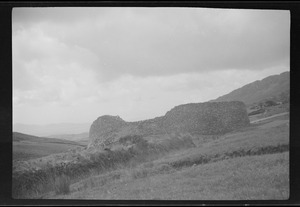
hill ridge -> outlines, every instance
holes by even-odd
[[[290,71],[286,71],[279,74],[266,77],[260,80],[257,80],[232,91],[229,93],[221,96],[215,99],[209,101],[209,102],[226,101],[241,101],[248,105],[267,99],[275,99],[279,100],[284,99],[284,100],[289,99],[290,85]]]

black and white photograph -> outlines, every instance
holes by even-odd
[[[16,7],[12,9],[12,193],[12,199],[67,200],[182,200],[210,200],[215,201],[238,200],[269,200],[284,201],[290,198],[290,41],[291,15],[289,10],[268,9],[183,7]]]

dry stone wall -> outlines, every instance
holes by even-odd
[[[127,122],[117,116],[107,116],[109,115],[101,116],[91,124],[89,135],[90,139],[89,149],[91,147],[105,147],[117,142],[121,138],[127,136],[141,135],[145,137],[150,135],[157,134],[186,133],[208,135],[225,133],[249,124],[249,119],[247,113],[245,103],[237,101],[233,101],[231,102],[216,102],[194,103],[176,106],[165,114],[165,116],[138,122]]]
[[[165,115],[165,119],[163,125],[167,132],[170,133],[174,131],[179,132],[185,132],[208,135],[212,134],[216,134],[225,133],[237,128],[244,126],[249,124],[249,119],[247,114],[246,107],[242,102],[216,102],[196,103],[188,104],[177,106],[171,110]]]

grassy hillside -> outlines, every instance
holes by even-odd
[[[284,115],[259,122],[248,127],[211,139],[206,139],[202,136],[192,137],[196,147],[185,149],[180,149],[160,156],[137,165],[120,165],[112,170],[105,173],[100,173],[96,170],[78,180],[71,180],[66,177],[62,177],[57,184],[62,191],[55,191],[37,196],[44,198],[67,199],[152,199],[156,200],[163,199],[187,200],[191,199],[226,200],[272,199],[276,200],[289,199],[289,115]]]
[[[70,149],[78,147],[84,147],[87,145],[82,142],[81,143],[77,142],[59,139],[53,138],[46,138],[33,136],[16,132],[13,132],[13,160],[15,161],[22,160],[26,160],[43,157],[48,155],[53,154],[64,152]]]
[[[114,176],[106,177],[107,182],[103,176],[97,176],[85,180],[73,186],[73,188],[82,185],[81,190],[74,190],[70,195],[66,196],[62,195],[58,196],[54,196],[54,198],[71,199],[112,199],[133,200],[137,199],[156,200],[252,200],[250,199],[259,200],[277,200],[288,199],[289,195],[289,152],[261,155],[259,156],[252,156],[238,157],[218,162],[213,162],[203,165],[197,165],[177,170],[167,165],[158,167],[155,163],[149,170],[145,166],[143,170],[131,170],[128,172],[119,173]],[[157,173],[146,173],[155,168],[157,169]]]
[[[239,101],[243,101],[247,105],[267,99],[273,99],[277,101],[286,101],[289,99],[290,89],[290,72],[285,72],[277,75],[270,76],[259,81],[253,82],[233,91],[228,94],[222,96],[212,101],[233,101],[235,100]]]

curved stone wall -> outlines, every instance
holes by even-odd
[[[165,116],[138,122],[127,122],[117,116],[107,116],[109,115],[102,116],[95,120],[91,126],[89,134],[90,140],[89,147],[94,146],[107,146],[117,141],[122,137],[130,135],[139,135],[146,136],[154,134],[167,134],[176,132],[181,133],[202,134],[204,135],[219,134],[225,133],[241,127],[249,125],[249,119],[247,113],[245,103],[237,101],[233,101],[231,102],[216,102],[194,103],[177,106],[167,112]]]

